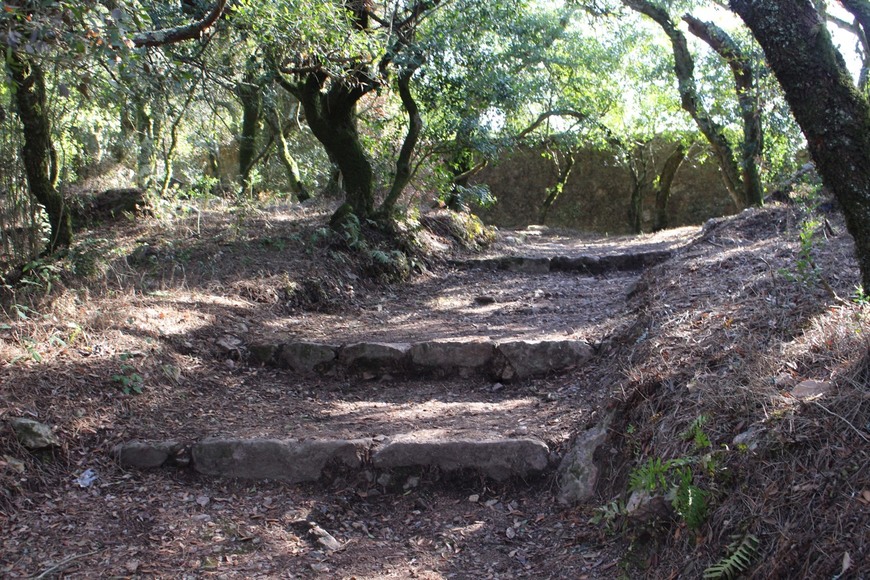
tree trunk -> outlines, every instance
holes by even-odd
[[[730,6],[745,22],[764,50],[768,62],[782,86],[791,109],[807,140],[809,150],[824,183],[835,195],[844,210],[847,227],[854,239],[864,287],[870,289],[870,103],[856,89],[832,42],[823,20],[808,0],[731,0]]]
[[[387,217],[391,215],[402,192],[412,178],[411,163],[411,158],[423,128],[423,123],[418,106],[410,90],[410,81],[417,67],[409,67],[399,74],[397,81],[400,97],[409,119],[408,130],[396,163],[396,173],[391,187],[380,209],[380,213]]]
[[[253,59],[249,57],[243,78],[236,90],[238,97],[242,104],[242,124],[241,135],[239,139],[239,174],[243,192],[250,195],[250,174],[254,166],[256,153],[256,142],[260,121],[262,117],[262,91],[257,81],[255,63]]]
[[[655,211],[653,231],[659,231],[667,228],[669,224],[669,218],[668,214],[670,193],[672,184],[676,174],[686,157],[687,153],[686,149],[682,144],[678,144],[674,151],[668,156],[658,177],[655,189]]]
[[[60,247],[70,246],[73,238],[72,226],[70,214],[61,194],[53,186],[50,174],[52,144],[46,99],[44,76],[40,66],[25,56],[12,52],[9,57],[8,65],[15,94],[18,115],[24,128],[24,144],[22,148],[22,158],[31,195],[44,207],[49,219],[51,231],[47,249],[50,252]]]
[[[763,204],[763,189],[758,164],[763,152],[763,132],[761,112],[759,108],[755,86],[755,76],[749,59],[729,35],[713,23],[704,22],[688,14],[683,17],[692,33],[705,42],[724,59],[731,69],[735,84],[735,89],[743,121],[743,136],[740,161],[742,177],[743,201],[748,205],[759,206]]]
[[[322,84],[317,75],[310,74],[302,86],[291,90],[299,100],[303,107],[306,120],[312,132],[338,166],[341,172],[345,188],[346,200],[356,217],[362,220],[371,216],[374,209],[374,174],[371,164],[364,151],[356,125],[355,114],[357,101],[367,92],[365,87],[351,86],[344,83],[334,83],[326,93],[321,90]]]
[[[675,62],[675,67],[682,108],[689,113],[702,133],[708,141],[719,164],[725,186],[738,209],[746,207],[747,202],[744,198],[744,189],[741,179],[740,169],[736,161],[735,156],[722,127],[712,119],[704,108],[697,92],[694,76],[694,62],[684,34],[677,28],[666,11],[648,0],[622,0],[630,8],[653,19],[664,31],[671,41]]]
[[[565,153],[562,163],[557,162],[558,176],[558,182],[546,190],[547,195],[539,211],[538,222],[541,225],[545,225],[549,212],[561,194],[568,180],[575,165],[577,152],[574,148]],[[560,154],[556,151],[554,157]]]

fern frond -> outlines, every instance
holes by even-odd
[[[733,541],[728,547],[729,555],[713,565],[705,569],[703,573],[703,579],[717,580],[721,579],[732,580],[749,569],[758,553],[758,549],[760,542],[758,538],[750,533],[742,536],[735,536]]]

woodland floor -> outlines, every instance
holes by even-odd
[[[370,281],[351,258],[323,241],[329,207],[297,205],[270,209],[165,216],[88,231],[72,260],[81,272],[94,263],[88,282],[59,273],[49,299],[37,294],[18,295],[0,329],[0,418],[28,416],[56,426],[61,448],[35,455],[18,446],[4,421],[0,439],[0,577],[568,578],[693,577],[721,556],[739,516],[766,544],[757,577],[832,576],[849,553],[849,574],[868,575],[870,484],[866,443],[870,428],[870,406],[864,374],[866,307],[835,300],[816,285],[801,285],[781,272],[795,270],[799,216],[791,206],[757,210],[699,228],[685,228],[639,237],[590,237],[555,231],[500,232],[493,246],[474,253],[432,233],[424,270],[402,284]],[[387,435],[409,429],[475,430],[540,437],[559,457],[576,433],[596,423],[607,408],[619,411],[598,503],[565,509],[555,503],[553,476],[511,483],[423,474],[422,483],[397,492],[371,480],[336,477],[312,486],[210,479],[183,470],[129,471],[114,464],[108,451],[116,444],[134,439],[195,439],[207,436],[343,437]],[[748,496],[765,489],[772,509],[757,506],[750,517],[724,484],[709,525],[696,534],[674,525],[655,543],[626,527],[619,533],[588,522],[597,507],[622,494],[631,457],[679,453],[679,431],[700,414],[715,417],[709,435],[717,445],[774,415],[808,427],[799,441],[810,456],[835,456],[815,474],[842,469],[840,480],[820,490],[812,469],[791,466],[817,484],[799,493],[823,495],[828,515],[814,523],[817,549],[799,566],[787,557],[804,544],[779,546],[805,523],[769,484],[747,476]],[[364,339],[393,342],[457,337],[524,338],[562,337],[587,340],[599,352],[592,365],[559,375],[502,385],[483,379],[364,380],[344,377],[304,378],[248,364],[244,345],[272,336],[346,343]],[[643,271],[588,276],[559,272],[535,275],[451,267],[451,260],[500,256],[601,255],[667,248],[677,252],[669,262]],[[823,277],[839,295],[848,298],[859,278],[841,218],[830,214],[828,239],[812,251]],[[804,377],[835,382],[839,394],[821,410],[788,400],[786,389]],[[299,520],[315,521],[344,545],[339,551],[324,551],[298,525]],[[766,465],[777,474],[772,456],[727,459],[739,474]],[[84,489],[74,479],[88,468],[97,471],[97,482]],[[783,486],[805,485],[790,471]],[[787,421],[765,429],[787,433]],[[726,383],[741,395],[721,393]],[[132,384],[143,392],[123,393]]]

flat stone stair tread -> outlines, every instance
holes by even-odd
[[[174,440],[149,442],[137,440],[119,444],[112,452],[121,465],[143,469],[183,464],[201,475],[259,480],[266,479],[297,483],[319,481],[327,469],[353,475],[365,469],[386,470],[424,468],[437,468],[445,472],[474,471],[500,481],[515,477],[527,477],[542,473],[551,465],[549,447],[542,441],[532,437],[509,438],[478,431],[447,431],[430,429],[384,437],[349,439],[283,439],[222,437],[201,439],[186,446]]]
[[[496,380],[514,380],[562,372],[584,365],[594,356],[594,350],[588,342],[574,339],[504,340],[495,341],[477,337],[463,339],[433,340],[411,343],[394,343],[366,342],[347,344],[331,344],[305,341],[273,342],[258,342],[248,346],[253,362],[290,370],[296,373],[310,375],[355,374],[370,378],[387,375],[394,376],[423,376],[427,375],[468,377],[474,375],[486,376]]]

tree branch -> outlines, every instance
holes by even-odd
[[[136,47],[154,47],[177,43],[199,37],[202,32],[218,20],[225,10],[228,0],[216,0],[215,6],[201,19],[189,24],[165,29],[142,32],[133,36],[131,40]]]

